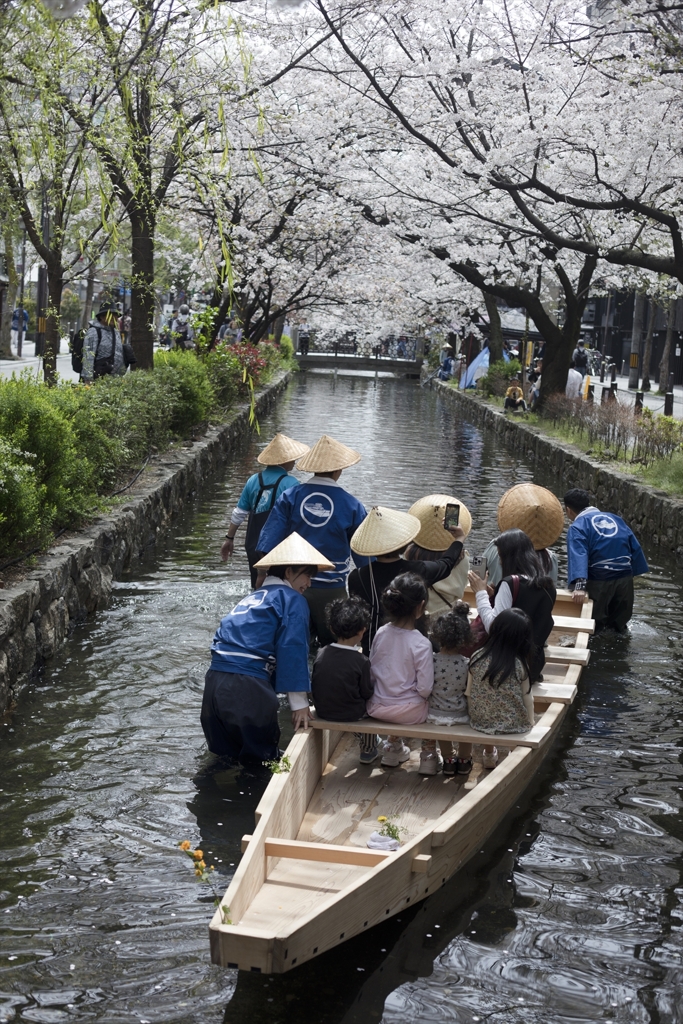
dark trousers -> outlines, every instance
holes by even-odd
[[[303,593],[309,606],[311,625],[311,633],[317,636],[321,646],[334,642],[336,638],[332,636],[326,624],[325,611],[328,604],[334,600],[348,597],[345,587],[326,586],[322,587],[311,587]]]
[[[516,400],[510,397],[506,397],[504,403],[504,408],[516,410],[521,409],[525,412],[527,407],[524,399],[518,399]]]
[[[593,603],[593,617],[596,623],[596,630],[607,628],[612,628],[622,633],[626,631],[626,625],[632,616],[634,600],[634,587],[632,575],[612,580],[588,580],[588,594]]]
[[[231,757],[245,764],[277,758],[280,733],[278,718],[279,701],[269,681],[247,675],[228,673],[210,669],[206,673],[201,713],[201,723],[209,750],[214,754]]]

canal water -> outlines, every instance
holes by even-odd
[[[271,978],[220,969],[210,965],[207,930],[214,898],[176,845],[187,838],[215,864],[217,889],[224,889],[238,861],[240,837],[253,829],[253,812],[267,779],[217,763],[205,750],[198,716],[209,644],[218,620],[248,588],[243,552],[226,568],[218,557],[227,518],[260,446],[278,429],[310,442],[326,431],[363,452],[363,461],[344,474],[343,483],[366,503],[406,508],[421,494],[452,491],[466,502],[475,521],[468,550],[479,552],[496,532],[495,509],[501,493],[515,482],[532,479],[532,469],[414,382],[309,373],[299,376],[262,427],[261,439],[243,443],[223,478],[200,495],[150,561],[136,566],[115,586],[111,607],[80,627],[0,729],[0,1021],[208,1024],[345,1024],[431,1022],[514,1024],[604,1021],[663,1024],[683,1020],[683,907],[681,793],[683,618],[680,572],[651,558],[652,573],[637,582],[637,606],[629,637],[599,637],[559,747],[533,792],[529,793],[469,867],[425,903],[285,976]]]

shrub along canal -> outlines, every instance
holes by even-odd
[[[214,900],[176,844],[189,838],[216,867],[217,889],[224,889],[239,859],[240,837],[253,829],[253,811],[267,779],[216,763],[206,750],[198,716],[210,641],[219,619],[249,587],[244,550],[225,568],[218,555],[230,510],[253,466],[260,442],[254,439],[237,452],[223,479],[207,487],[152,559],[115,584],[112,606],[78,629],[2,727],[0,817],[0,1021],[72,1021],[261,1024],[347,1024],[449,1021],[468,1022],[679,1021],[683,999],[681,768],[683,612],[680,578],[649,551],[653,573],[637,582],[637,603],[629,637],[598,637],[562,742],[539,784],[469,867],[422,905],[285,976],[273,978],[218,969],[209,962],[208,927]],[[363,452],[363,462],[344,473],[343,483],[366,503],[406,508],[423,493],[454,492],[467,504],[475,521],[467,549],[480,552],[495,533],[498,497],[513,483],[533,478],[532,467],[507,452],[433,393],[407,381],[310,373],[298,376],[261,428],[264,442],[280,429],[310,443],[325,431]]]

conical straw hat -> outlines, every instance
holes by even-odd
[[[330,472],[347,468],[358,463],[362,459],[360,454],[342,443],[324,434],[316,443],[307,454],[298,460],[296,467],[303,471],[315,473]]]
[[[260,464],[268,466],[276,466],[299,459],[310,450],[309,446],[293,439],[282,433],[277,433],[271,441],[258,456],[257,460]]]
[[[428,550],[439,551],[446,550],[453,542],[453,537],[442,526],[446,505],[456,503],[460,505],[460,516],[459,525],[463,530],[466,537],[469,533],[472,525],[471,514],[465,505],[456,497],[442,494],[432,494],[419,499],[414,503],[409,512],[420,520],[421,529],[414,542],[420,547]]]
[[[326,559],[319,551],[298,534],[294,532],[262,558],[254,566],[258,568],[267,568],[271,566],[304,565],[317,565],[318,569],[325,570],[334,569],[334,564]]]
[[[419,519],[410,514],[380,506],[372,507],[362,524],[355,532],[350,542],[351,549],[356,553],[363,556],[377,556],[403,549],[418,533],[421,525]]]
[[[564,527],[564,514],[559,499],[547,489],[532,483],[523,483],[510,488],[500,500],[498,507],[498,525],[501,531],[512,529],[520,529],[530,538],[536,550],[545,548],[555,543],[560,536]]]

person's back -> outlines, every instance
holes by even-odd
[[[503,733],[520,733],[528,731],[534,723],[533,699],[529,677],[529,659],[533,643],[532,624],[528,615],[520,608],[511,608],[502,612],[492,623],[487,644],[470,658],[467,697],[471,726],[479,731],[490,734]]]
[[[572,358],[575,367],[582,377],[585,373],[588,361],[588,355],[585,349],[582,345],[577,345],[573,353]]]
[[[565,390],[565,396],[571,399],[576,399],[581,397],[581,391],[583,384],[583,376],[575,367],[573,362],[568,372],[567,382]]]
[[[512,593],[512,607],[522,609],[529,617],[532,624],[534,650],[530,659],[531,678],[534,682],[540,678],[545,662],[544,647],[554,626],[553,609],[556,597],[556,588],[549,583],[545,586],[532,585],[524,576],[513,577],[504,577],[499,586],[506,582]]]
[[[649,566],[638,540],[622,518],[612,513],[603,512],[591,504],[588,493],[579,489],[572,489],[563,497],[570,524],[567,534],[568,572],[569,587],[574,591],[573,600],[578,603],[584,602],[586,591],[593,602],[593,615],[597,630],[613,628],[618,632],[625,632],[633,611],[634,597],[633,577],[649,572]]]

